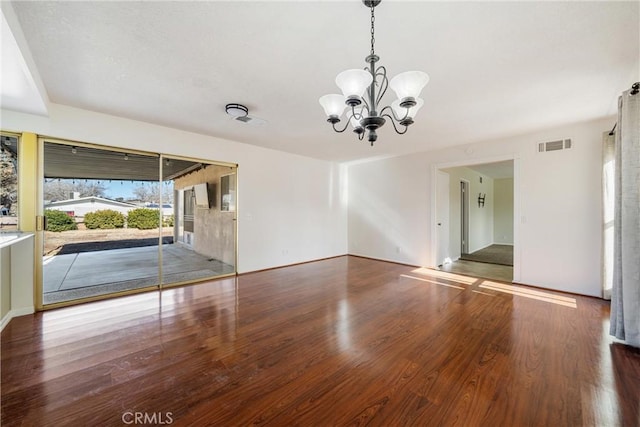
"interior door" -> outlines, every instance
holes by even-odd
[[[469,249],[469,182],[461,179],[460,184],[460,220],[461,224],[460,228],[461,232],[461,254],[467,254]]]
[[[450,244],[449,231],[449,208],[450,202],[449,198],[450,184],[450,177],[448,173],[438,170],[436,180],[436,215],[437,237],[437,257],[436,261],[439,266],[446,263],[450,260],[449,246]]]

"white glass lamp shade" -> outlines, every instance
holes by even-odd
[[[416,115],[420,108],[424,105],[424,101],[420,98],[416,98],[416,105],[409,108],[408,115],[406,107],[400,107],[400,100],[396,100],[392,102],[391,106],[395,114],[398,119],[402,119],[406,117],[411,118],[415,118]]]
[[[408,71],[400,74],[391,79],[389,84],[396,94],[399,100],[402,100],[406,98],[418,98],[422,90],[429,81],[429,76],[425,73],[421,71]]]
[[[345,101],[345,97],[341,95],[337,94],[329,94],[323,96],[319,98],[319,102],[323,108],[325,112],[328,117],[335,116],[340,117],[342,114],[346,107]]]
[[[369,87],[373,80],[373,78],[369,72],[361,69],[351,69],[341,72],[336,78],[336,84],[342,91],[346,98],[353,97],[362,97],[365,90]]]

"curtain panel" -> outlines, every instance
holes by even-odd
[[[640,94],[632,94],[632,89],[623,93],[619,100],[617,129],[615,136],[614,242],[611,305],[611,319],[610,334],[636,347],[640,347]]]

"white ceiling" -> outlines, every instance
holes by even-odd
[[[47,109],[45,104],[46,96],[43,96],[43,91],[39,90],[36,82],[28,66],[24,55],[21,51],[17,40],[22,34],[19,27],[16,31],[18,37],[13,33],[7,21],[3,7],[0,23],[0,53],[0,105],[5,109],[39,115],[46,115]],[[10,19],[15,19],[15,15],[10,15]]]
[[[617,96],[640,78],[640,2],[410,2],[385,0],[376,9],[376,51],[391,76],[412,69],[426,71],[432,79],[423,92],[425,104],[407,135],[397,137],[389,123],[381,129],[375,147],[358,141],[350,131],[338,135],[332,131],[317,100],[322,94],[338,92],[333,79],[343,69],[365,67],[364,58],[369,52],[369,12],[359,0],[344,1],[114,2],[11,2],[39,77],[51,102],[92,110],[323,159],[341,161],[402,154],[505,137],[565,124],[610,116],[615,113]],[[239,102],[248,106],[251,114],[269,121],[255,128],[233,120],[223,112],[226,103]],[[385,100],[393,100],[391,90]]]

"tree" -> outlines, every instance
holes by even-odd
[[[159,203],[161,190],[160,189],[162,186],[162,203],[173,203],[173,191],[171,186],[164,185],[160,185],[156,182],[154,182],[141,184],[132,190],[137,199],[145,202],[154,203]]]
[[[15,159],[11,156],[9,152],[3,149],[0,153],[0,204],[10,212],[13,204],[17,202],[17,172]]]
[[[59,179],[59,180],[45,181],[44,188],[44,194],[45,200],[56,201],[69,199],[73,197],[72,193],[78,192],[80,197],[88,197],[92,196],[99,197],[105,197],[106,187],[101,181],[93,180],[81,180]]]

